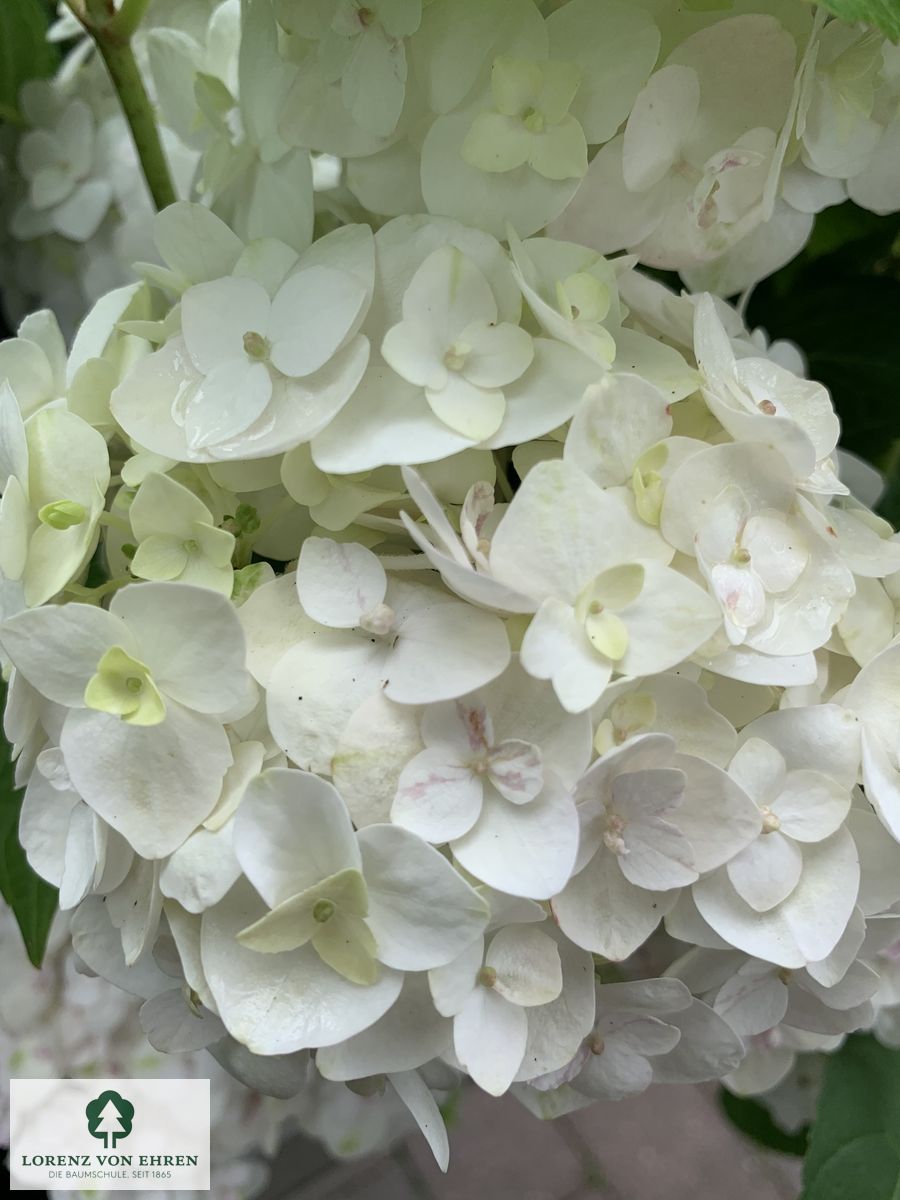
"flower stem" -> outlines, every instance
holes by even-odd
[[[131,44],[131,38],[144,14],[150,0],[125,0],[117,13],[110,0],[67,0],[70,8],[94,40],[106,66],[129,125],[142,170],[155,207],[159,210],[177,200],[152,105],[135,59]]]
[[[121,39],[129,39],[134,33],[140,24],[149,6],[150,0],[123,0],[117,13],[110,22],[116,33]]]

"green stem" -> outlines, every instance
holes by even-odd
[[[123,0],[122,4],[117,13],[112,19],[110,24],[119,38],[130,39],[133,35],[142,21],[151,0]]]
[[[74,596],[78,599],[88,603],[98,603],[108,595],[133,582],[134,576],[128,575],[112,579],[96,587],[89,587],[72,583],[65,588],[65,592]]]
[[[69,6],[93,38],[106,66],[130,128],[143,173],[155,207],[159,210],[175,202],[177,198],[161,142],[154,111],[131,47],[131,38],[146,10],[149,0],[126,0],[117,13],[109,0],[67,0]]]

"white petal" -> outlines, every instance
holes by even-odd
[[[454,1018],[454,1048],[461,1064],[478,1086],[492,1095],[500,1096],[508,1089],[519,1069],[524,1055],[527,1038],[527,1019],[524,1009],[510,1003],[492,989],[480,986],[472,993],[461,1012]]]
[[[440,1170],[446,1172],[449,1162],[449,1141],[443,1117],[431,1092],[417,1071],[397,1073],[389,1073],[388,1078],[398,1095],[410,1112],[423,1135],[426,1139]]]
[[[776,831],[759,837],[727,864],[728,875],[738,895],[757,912],[767,912],[787,898],[793,891],[799,881],[803,866],[802,852],[796,844]]]
[[[388,965],[403,970],[427,970],[450,962],[484,931],[489,914],[487,905],[437,850],[405,830],[389,825],[371,825],[358,834],[363,870],[369,894],[368,923],[377,940],[379,958]]]
[[[578,817],[572,797],[556,777],[548,772],[543,792],[527,806],[512,805],[490,787],[486,787],[484,806],[480,817],[466,834],[452,843],[453,854],[466,870],[489,885],[508,894],[540,900],[549,899],[566,885],[574,868],[579,834]]]
[[[448,1020],[437,1013],[431,998],[426,975],[415,974],[406,976],[400,995],[395,1003],[381,1019],[364,1031],[335,1046],[324,1048],[316,1055],[316,1066],[324,1078],[339,1081],[354,1080],[390,1072],[410,1071],[451,1049],[452,1029]]]
[[[637,888],[625,879],[614,855],[601,852],[552,900],[552,911],[564,933],[578,945],[616,961],[626,958],[646,940],[675,901],[679,892],[659,893]]]
[[[691,843],[696,869],[703,873],[718,867],[754,840],[761,831],[761,816],[756,806],[725,772],[700,757],[676,754],[671,763],[686,774],[687,782],[684,798],[673,819]]]
[[[63,606],[43,607],[16,615],[0,625],[0,641],[9,657],[32,686],[49,700],[70,707],[84,706],[84,690],[104,653],[112,646],[119,645],[132,654],[136,652],[135,642],[126,625],[101,608],[74,603]]]
[[[600,383],[588,389],[573,418],[563,456],[579,467],[599,486],[606,487],[621,484],[630,478],[637,460],[646,450],[668,436],[673,425],[667,410],[667,398],[658,389],[635,374],[610,374]]]
[[[549,1003],[530,1008],[527,1013],[528,1023],[528,1041],[518,1080],[530,1079],[564,1067],[570,1062],[593,1025],[595,1010],[595,989],[592,959],[587,952],[575,946],[552,924],[544,924],[544,931],[557,942],[563,974],[563,988],[559,997]]]
[[[859,723],[851,711],[837,703],[784,709],[762,715],[741,731],[741,740],[756,738],[768,744],[780,753],[790,769],[813,769],[829,776],[849,789],[856,783],[859,766]],[[884,712],[883,701],[877,708]]]
[[[510,651],[505,626],[496,616],[455,601],[418,606],[398,625],[398,637],[389,659],[389,680],[384,690],[388,697],[404,704],[428,703],[454,698],[480,687],[499,675],[508,664]]]
[[[442,967],[430,971],[428,977],[431,994],[437,1010],[445,1016],[453,1016],[460,1012],[476,985],[479,971],[483,963],[484,953],[484,937],[477,937],[457,955],[454,960]],[[543,920],[543,913],[536,919]]]
[[[802,842],[819,841],[833,833],[841,826],[849,811],[851,800],[850,792],[838,782],[816,770],[799,770],[789,772],[785,785],[773,806],[773,811],[780,821],[780,828],[787,836]]]
[[[101,818],[121,833],[139,855],[149,859],[162,858],[173,852],[210,812],[218,799],[224,775],[233,759],[225,731],[218,721],[169,702],[163,723],[147,727],[129,724],[105,713],[85,709],[70,711],[62,730],[61,746],[74,787]]]
[[[720,622],[720,615],[714,602],[704,590],[681,574],[656,562],[642,562],[644,582],[638,597],[618,614],[629,632],[628,646],[618,668],[625,674],[643,675],[668,669],[687,657],[715,632]]]
[[[204,1049],[226,1036],[226,1030],[219,1017],[208,1011],[197,1012],[189,1005],[182,988],[175,988],[159,993],[145,1002],[140,1011],[140,1022],[150,1044],[156,1049],[165,1053],[182,1053]]]
[[[620,814],[624,822],[623,837],[625,849],[618,862],[625,877],[636,886],[655,891],[663,891],[692,883],[697,878],[692,847],[689,841],[673,821],[677,821],[678,807],[684,787],[684,777],[681,772],[663,768],[622,774],[614,780],[612,792],[613,811]]]
[[[308,616],[324,625],[335,628],[354,628],[363,616],[370,613],[383,602],[387,585],[385,572],[375,555],[365,547],[356,543],[338,542],[310,536],[303,543],[298,564],[297,588],[300,601]]]
[[[165,694],[180,703],[201,713],[222,713],[244,703],[247,696],[247,678],[244,665],[245,650],[243,632],[235,609],[228,599],[207,589],[179,583],[141,583],[118,590],[110,605],[110,613],[120,618],[132,632],[138,647],[137,657],[149,666],[155,681]]]
[[[777,748],[757,736],[750,736],[738,750],[728,768],[728,774],[760,807],[772,804],[783,789],[786,776],[786,766],[784,758]]]
[[[335,749],[331,764],[333,782],[347,805],[354,823],[358,829],[374,823],[384,823],[391,819],[391,809],[403,768],[422,748],[419,732],[420,709],[395,704],[385,698],[381,692],[376,692],[356,710],[345,727]]]
[[[69,824],[73,810],[81,802],[77,794],[69,789],[59,790],[38,771],[33,771],[22,800],[18,830],[19,839],[32,869],[43,879],[58,887],[62,880]]]
[[[474,321],[491,322],[497,320],[497,305],[487,279],[470,257],[451,244],[432,252],[416,272],[403,297],[403,314],[405,319],[412,320],[427,312],[429,323],[444,340],[447,347],[467,325]]]
[[[473,442],[482,442],[492,437],[500,427],[506,410],[506,403],[503,393],[498,390],[489,390],[472,384],[460,374],[452,373],[440,389],[426,389],[426,399],[433,414],[449,429]]]
[[[343,732],[354,712],[370,697],[383,688],[389,677],[389,647],[378,639],[341,631],[323,631],[299,643],[282,656],[272,672],[267,690],[267,712],[270,729],[276,742],[298,766],[326,774]]]
[[[785,967],[799,967],[827,956],[840,939],[852,915],[859,888],[859,861],[852,839],[846,830],[840,830],[829,838],[803,847],[803,870],[798,884],[786,901],[765,913],[757,913],[736,894],[724,870],[716,872],[694,885],[694,896],[701,915],[727,941],[748,953]]]
[[[720,1078],[740,1062],[745,1052],[741,1040],[726,1021],[700,1000],[694,999],[686,1009],[666,1014],[666,1022],[681,1031],[681,1037],[676,1047],[667,1054],[653,1058],[651,1062],[655,1083],[688,1083]]]
[[[360,869],[360,857],[349,816],[343,803],[332,785],[312,774],[291,769],[277,768],[266,771],[249,783],[235,818],[234,846],[239,863],[250,881],[271,908],[315,885],[322,880],[347,868]]]
[[[555,461],[540,463],[529,472],[492,539],[490,562],[492,573],[501,582],[539,600],[554,596],[573,604],[583,588],[608,566],[654,556],[659,535],[630,514],[622,498],[598,487],[572,463]],[[570,535],[560,539],[558,529],[565,527]]]
[[[561,705],[569,713],[581,713],[597,702],[613,673],[610,661],[597,653],[576,621],[572,605],[550,598],[545,600],[527,629],[520,651],[520,661],[525,670],[536,678],[550,680]]]
[[[239,617],[244,630],[247,644],[246,658],[247,668],[262,686],[267,686],[273,669],[287,650],[310,635],[315,627],[298,602],[295,573],[287,573],[258,588],[240,608]]]
[[[202,964],[222,1020],[231,1035],[255,1053],[267,1055],[284,1054],[309,1047],[334,1045],[370,1026],[388,1010],[399,994],[403,976],[383,967],[378,980],[370,986],[352,984],[325,965],[311,946],[287,953],[259,954],[240,945],[235,936],[261,916],[265,910],[248,885],[237,885],[219,905],[204,914],[202,932]]]
[[[106,903],[98,896],[88,896],[73,915],[71,925],[73,948],[79,959],[93,972],[127,992],[145,999],[171,987],[171,979],[161,971],[152,954],[147,952],[131,965],[126,965],[119,933],[111,923]]]
[[[264,336],[268,325],[270,306],[269,297],[260,284],[249,278],[232,276],[194,285],[185,293],[181,302],[182,329],[187,349],[196,369],[205,375],[224,363],[244,357],[243,338],[246,333],[254,332]]]
[[[200,828],[170,857],[161,871],[160,885],[163,895],[176,899],[189,913],[200,913],[222,899],[241,873],[232,845],[232,827],[230,824],[215,832]]]
[[[563,984],[560,957],[556,942],[536,925],[508,925],[497,932],[489,943],[485,957],[485,966],[496,971],[495,991],[513,1004],[529,1007],[548,1003],[559,997]]]
[[[243,433],[261,417],[272,398],[273,388],[272,379],[266,364],[246,359],[226,360],[214,366],[198,384],[187,402],[184,420],[184,431],[188,447],[193,451],[199,451],[234,438]]]
[[[743,1037],[766,1032],[781,1023],[789,1000],[787,988],[772,965],[751,959],[718,990],[713,1009],[729,1023],[736,1033]]]
[[[696,72],[687,67],[671,64],[654,73],[635,101],[625,129],[622,159],[623,175],[626,186],[633,191],[644,191],[656,184],[672,167],[681,153],[684,139],[689,133],[697,114],[700,98],[700,87]]]
[[[466,357],[463,373],[468,381],[480,388],[496,388],[512,382],[524,373],[534,358],[534,347],[530,335],[518,326],[506,322],[496,325],[471,324],[462,331],[461,339],[470,348]]]
[[[224,222],[203,205],[179,201],[160,212],[154,219],[153,232],[155,242],[164,261],[193,284],[217,279],[230,274],[243,249],[241,241]]]
[[[275,368],[287,376],[300,377],[310,375],[324,365],[343,344],[368,298],[366,287],[351,274],[321,266],[313,266],[289,276],[272,301],[267,330],[272,343],[271,360]]]
[[[442,844],[466,833],[477,820],[482,808],[483,782],[468,765],[453,761],[443,747],[425,749],[414,757],[402,770],[390,814],[392,822],[435,844]]]

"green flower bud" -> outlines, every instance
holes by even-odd
[[[63,531],[84,522],[88,512],[83,505],[74,501],[66,500],[59,500],[43,506],[38,513],[39,520],[44,524],[56,530]]]

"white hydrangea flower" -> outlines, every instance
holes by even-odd
[[[375,0],[365,5],[354,0],[341,0],[336,6],[317,0],[281,0],[278,9],[279,20],[293,35],[315,44],[314,64],[326,85],[339,85],[340,100],[349,117],[366,132],[380,138],[389,137],[395,130],[403,108],[408,72],[404,40],[416,32],[422,17],[422,0]]]
[[[698,565],[721,608],[728,643],[751,653],[744,658],[759,662],[756,679],[760,682],[789,682],[777,676],[777,656],[795,660],[824,645],[854,590],[852,576],[829,541],[834,541],[796,492],[789,465],[782,455],[764,443],[739,442],[700,450],[683,461],[668,480],[661,512],[661,529],[668,542],[683,553],[696,555]],[[744,662],[724,652],[717,670],[745,672]]]
[[[701,759],[675,753],[674,743],[663,734],[642,734],[603,756],[584,775],[574,790],[582,828],[574,878],[552,902],[554,915],[564,932],[579,945],[616,960],[628,957],[649,935],[678,898],[678,890],[738,854],[758,834],[762,820],[746,795],[719,769]]]
[[[338,738],[349,717],[367,697],[378,691],[403,704],[419,704],[452,699],[481,686],[502,673],[510,658],[509,644],[503,624],[496,616],[472,609],[434,587],[388,579],[378,557],[361,545],[308,537],[303,546],[297,574],[297,592],[303,609],[315,625],[277,661],[266,685],[269,722],[275,738],[295,763],[326,771]],[[335,687],[336,671],[340,671],[340,687]]]
[[[188,289],[181,300],[181,333],[138,363],[112,394],[112,411],[128,433],[145,448],[177,461],[205,462],[269,456],[308,440],[327,425],[354,392],[368,360],[368,341],[358,333],[371,297],[373,263],[370,232],[361,226],[351,226],[334,232],[278,274],[268,288],[245,273],[200,283]]]
[[[559,707],[550,689],[527,676],[516,663],[479,693],[426,707],[420,732],[425,748],[408,762],[400,774],[391,810],[391,821],[438,845],[449,841],[455,859],[473,875],[500,892],[547,900],[565,885],[574,865],[578,842],[578,822],[575,805],[564,785],[573,783],[589,758],[590,724],[587,714],[572,717]]]
[[[515,16],[495,5],[507,21],[497,28],[490,46],[491,78],[440,111],[422,145],[421,172],[422,193],[428,210],[454,217],[502,236],[507,220],[521,237],[530,236],[560,213],[570,201],[587,169],[587,144],[601,144],[614,135],[656,60],[660,33],[644,10],[613,0],[597,3],[574,0],[543,19],[531,0],[516,5]],[[440,71],[433,52],[428,67]]]
[[[760,357],[736,357],[711,297],[705,295],[698,300],[695,311],[694,340],[696,357],[702,375],[703,395],[711,411],[736,441],[750,441],[774,446],[791,465],[799,488],[829,495],[847,492],[837,478],[831,458],[839,436],[839,423],[826,389],[822,385],[801,379],[769,359]]]
[[[105,162],[103,140],[89,105],[79,97],[65,98],[54,93],[49,85],[34,80],[24,91],[23,102],[27,104],[27,113],[35,126],[24,135],[19,145],[18,165],[29,186],[28,196],[13,216],[13,235],[26,240],[53,231],[77,242],[87,241],[97,230],[113,200],[113,189],[108,177],[110,164]]]
[[[2,605],[7,617],[19,608],[44,604],[71,582],[87,563],[97,543],[99,521],[110,479],[109,458],[104,438],[79,417],[58,406],[44,407],[23,422],[17,399],[7,381],[0,383],[0,473],[3,492],[0,504],[0,573],[7,584],[15,585],[21,596],[20,603]]]
[[[551,1004],[562,992],[563,982],[559,951],[554,939],[540,928],[540,915],[523,913],[518,922],[505,924],[490,936],[472,941],[450,964],[429,972],[429,983],[437,1011],[453,1018],[453,1042],[456,1056],[475,1082],[492,1095],[504,1094],[518,1073],[527,1050],[529,1010]]]
[[[597,487],[580,469],[567,462],[548,462],[537,465],[528,475],[493,536],[489,560],[492,574],[503,584],[531,597],[537,612],[524,637],[521,650],[522,666],[537,678],[550,679],[562,706],[573,713],[596,703],[615,671],[628,675],[648,674],[671,666],[693,652],[714,633],[720,622],[708,600],[694,582],[665,565],[672,552],[653,529],[634,517],[621,497]],[[562,543],[555,534],[561,520],[571,534]]]
[[[521,299],[506,255],[494,237],[435,218],[401,218],[382,227],[374,239],[381,277],[365,332],[379,348],[352,400],[312,444],[313,459],[322,471],[345,474],[388,464],[410,465],[433,462],[479,444],[492,449],[542,435],[571,416],[586,386],[597,377],[598,367],[572,347],[546,337],[533,338],[520,327]]]
[[[233,756],[220,719],[232,710],[247,711],[253,700],[244,666],[244,642],[239,622],[229,603],[214,592],[184,584],[146,583],[120,590],[107,611],[80,603],[34,609],[7,620],[0,631],[3,648],[28,681],[45,697],[67,709],[59,741],[72,784],[86,802],[142,855],[156,859],[172,852],[212,809]]]
[[[797,43],[774,15],[748,13],[727,17],[700,29],[679,43],[635,99],[623,133],[607,143],[595,157],[571,206],[553,226],[554,235],[583,241],[604,253],[624,248],[634,249],[646,264],[666,268],[685,267],[719,257],[771,215],[769,197],[773,172],[777,179],[787,142],[779,137],[786,122],[791,126],[795,111],[793,100]],[[811,228],[807,220],[797,250]]]
[[[17,336],[0,342],[0,376],[10,387],[19,405],[23,418],[27,419],[43,406],[60,401],[66,390],[67,355],[65,343],[56,318],[50,310],[41,310],[28,315],[18,327]]]

